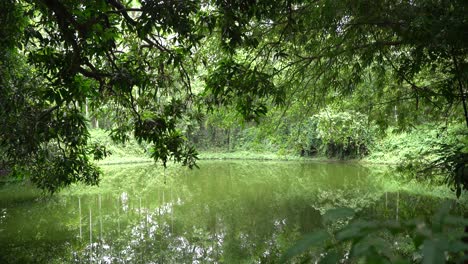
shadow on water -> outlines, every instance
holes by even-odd
[[[287,162],[243,162],[211,161],[201,163],[201,169],[192,171],[176,167],[165,170],[153,165],[145,165],[122,167],[111,166],[105,168],[105,175],[99,188],[76,186],[50,200],[23,200],[14,198],[14,194],[8,199],[0,201],[0,263],[218,263],[267,263],[276,262],[282,253],[304,234],[322,228],[322,215],[326,210],[337,207],[348,207],[357,209],[359,217],[381,219],[412,217],[416,214],[431,215],[442,199],[420,196],[402,192],[386,192],[382,179],[373,174],[371,170],[355,164]],[[2,197],[8,197],[8,190],[2,190]]]

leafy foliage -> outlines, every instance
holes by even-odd
[[[215,110],[221,106],[235,109],[246,121],[271,121],[274,125],[290,114],[292,122],[275,128],[287,130],[285,134],[300,134],[299,118],[312,116],[326,105],[358,112],[382,122],[381,127],[395,123],[402,126],[411,126],[415,122],[428,121],[409,110],[422,109],[422,117],[429,113],[437,120],[468,118],[466,107],[467,60],[466,3],[462,0],[440,2],[431,0],[401,1],[390,0],[380,1],[307,1],[252,1],[248,0],[224,1],[193,0],[189,1],[129,1],[3,0],[0,36],[2,91],[0,100],[6,117],[12,118],[0,136],[6,149],[31,161],[22,165],[11,156],[5,162],[25,167],[37,165],[32,157],[38,153],[40,145],[67,145],[64,156],[74,164],[88,164],[88,149],[101,149],[88,146],[85,108],[97,113],[105,108],[109,117],[106,123],[114,139],[124,142],[131,133],[139,141],[146,141],[153,147],[152,158],[165,164],[171,159],[193,167],[198,155],[187,139],[187,124],[196,118],[198,110]],[[338,150],[330,150],[333,154],[350,152],[357,156],[366,151],[360,148],[368,138],[358,133],[352,137],[322,134],[325,140],[332,139]],[[63,128],[54,127],[56,137],[46,135],[42,126],[60,123]],[[21,131],[37,143],[22,139],[6,140]],[[400,119],[394,121],[387,117],[397,105],[400,110]],[[191,85],[202,77],[206,82],[197,90]],[[24,94],[24,99],[7,101],[14,94]],[[268,110],[275,108],[279,116],[267,116]],[[38,129],[23,129],[30,124],[37,124]],[[350,125],[343,125],[348,134]]]
[[[422,177],[428,177],[439,174],[446,175],[445,179],[445,183],[455,190],[457,197],[460,197],[462,191],[468,190],[468,131],[462,126],[456,125],[441,130],[436,139],[429,141],[427,146],[420,149],[419,154],[412,156],[408,156],[402,167],[407,170],[412,168],[416,170],[416,173]]]
[[[14,47],[17,43],[2,42],[3,51],[0,55],[2,63],[0,67],[0,118],[2,122],[0,126],[0,152],[2,156],[2,168],[21,178],[28,178],[39,187],[51,192],[75,182],[84,182],[88,184],[98,184],[100,169],[91,163],[91,158],[100,159],[107,155],[106,150],[98,145],[88,144],[89,135],[87,131],[85,120],[76,105],[69,103],[60,108],[43,99],[47,91],[42,83],[42,78],[36,78],[31,69]],[[13,8],[8,18],[13,20],[4,22],[12,26],[21,26],[25,19],[19,16],[21,10],[14,2],[5,1],[1,4],[7,6],[6,10]],[[21,38],[18,34],[12,33],[11,37]],[[9,27],[3,28],[9,31]]]
[[[386,239],[379,238],[385,233],[393,238],[403,235],[410,235],[415,252],[419,252],[422,257],[422,263],[442,263],[448,260],[455,262],[465,259],[464,252],[468,249],[468,245],[462,242],[463,232],[447,234],[448,229],[459,229],[468,223],[465,219],[449,214],[450,205],[445,203],[432,218],[430,222],[423,221],[415,219],[407,221],[393,221],[381,222],[356,219],[337,230],[332,232],[323,230],[307,235],[304,239],[300,240],[283,255],[282,262],[284,263],[305,252],[312,247],[323,248],[324,252],[317,263],[336,263],[344,260],[351,261],[360,261],[376,263],[413,263],[397,253],[393,245]],[[349,208],[339,208],[325,214],[325,219],[340,221],[351,216]]]
[[[399,169],[416,178],[434,183],[445,183],[456,192],[458,198],[467,187],[466,182],[466,167],[468,162],[466,156],[468,143],[465,139],[468,137],[466,129],[463,124],[454,123],[447,126],[441,126],[433,124],[428,124],[419,126],[411,132],[389,132],[388,135],[373,146],[369,160],[377,162],[384,162],[397,164]]]
[[[271,78],[268,74],[261,72],[256,68],[250,69],[231,60],[220,61],[219,67],[209,77],[206,81],[206,88],[208,104],[212,110],[213,105],[233,104],[246,121],[254,120],[258,122],[258,117],[266,114],[267,110],[267,105],[264,101],[272,96],[274,101],[278,106],[282,103],[283,97],[282,90],[276,88],[269,78]]]
[[[8,1],[9,6],[7,18],[22,19],[22,23],[5,21],[9,26],[4,30],[11,30],[15,24],[23,26],[10,35],[16,38],[1,56],[11,56],[3,61],[12,63],[2,73],[1,114],[5,121],[0,138],[5,154],[2,167],[21,177],[29,177],[38,187],[53,192],[74,182],[98,184],[100,171],[91,161],[90,157],[101,158],[108,154],[104,147],[90,144],[84,108],[96,109],[105,105],[114,110],[112,127],[114,139],[124,142],[131,130],[139,141],[146,141],[154,145],[153,157],[166,163],[170,157],[189,166],[193,166],[197,155],[193,148],[187,145],[177,126],[185,113],[186,106],[181,99],[188,95],[182,87],[190,94],[190,86],[187,73],[180,59],[198,39],[197,34],[186,28],[194,20],[167,19],[166,15],[185,17],[195,11],[193,3],[187,3],[168,13],[152,12],[162,7],[143,2],[144,6],[132,10],[141,13],[137,23],[119,1],[87,1],[83,2],[63,1]],[[180,33],[171,42],[153,38],[160,33],[169,34],[173,32]],[[155,29],[156,21],[162,23]],[[166,72],[172,72],[173,78]],[[23,46],[16,47],[17,42]]]
[[[319,139],[321,139],[326,148],[327,155],[344,157],[362,156],[366,154],[373,140],[372,126],[365,115],[354,112],[340,112],[336,113],[328,110],[325,110],[315,116],[317,120],[317,135]]]
[[[147,155],[148,148],[148,144],[139,144],[133,137],[129,137],[125,143],[125,144],[116,143],[115,141],[111,139],[108,133],[103,129],[90,129],[90,143],[98,145],[103,146],[107,153],[113,157],[120,158],[131,156],[143,156]]]

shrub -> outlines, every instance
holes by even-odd
[[[107,131],[100,129],[91,129],[90,131],[91,139],[91,143],[97,143],[105,147],[106,150],[112,155],[116,157],[137,156],[145,156],[147,151],[148,147],[146,143],[139,144],[133,137],[134,136],[129,136],[129,139],[124,143],[117,143],[112,140]]]
[[[329,157],[350,158],[361,157],[367,154],[369,147],[373,141],[373,125],[368,121],[368,117],[361,113],[353,111],[338,112],[329,109],[328,108],[313,117],[316,121],[316,136],[321,142],[321,149]]]
[[[437,183],[445,182],[456,191],[457,196],[460,196],[462,190],[468,190],[468,131],[464,125],[455,123],[444,126],[429,124],[417,126],[413,131],[409,132],[397,133],[389,131],[385,138],[375,145],[369,158],[372,161],[383,161],[397,164],[400,170],[404,171],[409,175],[418,179]]]

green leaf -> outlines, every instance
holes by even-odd
[[[350,224],[341,230],[335,235],[336,239],[340,241],[353,240],[358,240],[362,238],[364,236],[369,234],[378,227],[378,224],[374,222],[362,221],[357,221],[355,222]]]
[[[334,222],[340,220],[353,217],[355,213],[355,212],[353,209],[349,208],[337,208],[329,210],[323,215],[323,219],[324,223]]]
[[[327,252],[327,253],[323,259],[321,259],[319,263],[322,264],[335,264],[340,262],[340,255],[336,252]]]
[[[445,201],[440,207],[437,212],[433,217],[433,223],[432,228],[433,226],[433,231],[436,231],[441,232],[444,225],[445,219],[449,214],[451,207],[452,202],[448,201]]]
[[[351,254],[350,254],[352,258],[357,257],[355,258],[364,257],[368,257],[370,252],[373,251],[381,258],[384,259],[384,257],[391,259],[395,257],[391,251],[392,245],[387,241],[372,234],[372,235],[366,237],[358,242],[354,244],[351,250]]]
[[[413,241],[414,246],[418,249],[424,242],[424,236],[423,236],[416,234],[415,234],[412,239]]]
[[[468,249],[468,244],[463,242],[459,240],[454,240],[456,241],[450,241],[452,242],[448,243],[447,250],[449,252],[457,253],[462,252],[466,252]]]
[[[309,249],[310,247],[322,245],[327,241],[330,239],[330,235],[324,230],[319,230],[315,232],[307,235],[306,235],[287,251],[281,258],[280,263],[284,263],[286,262],[295,256],[299,255],[303,253]]]
[[[394,264],[408,264],[413,263],[407,260],[402,259],[398,259],[394,261],[391,262]]]
[[[424,242],[422,254],[423,252],[423,264],[433,264],[444,263],[445,261],[445,256],[444,251],[445,247],[445,243],[442,243],[442,241],[432,240],[427,240]]]

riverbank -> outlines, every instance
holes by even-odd
[[[331,159],[323,156],[311,157],[305,157],[290,155],[281,155],[276,153],[266,152],[239,151],[231,152],[212,152],[207,151],[199,153],[199,163],[213,161],[225,161],[248,162],[263,161],[306,162],[331,163],[356,164],[373,170],[381,181],[385,182],[385,188],[390,191],[397,192],[401,191],[413,193],[419,195],[432,196],[445,199],[455,197],[453,192],[449,190],[442,180],[436,181],[426,181],[415,178],[403,172],[399,172],[390,168],[398,165],[393,159],[385,161],[381,159],[365,158],[360,160],[356,159],[343,160],[335,159]],[[146,164],[155,163],[148,155],[133,156],[111,156],[101,161],[97,162],[98,165],[107,166],[119,166]],[[179,164],[175,164],[169,161],[168,166],[172,168],[183,167]]]
[[[344,162],[361,163],[361,161],[356,159],[343,160],[327,158],[323,156],[309,157],[304,157],[292,155],[282,155],[270,152],[252,152],[246,151],[224,152],[210,152],[208,151],[199,153],[199,160],[233,160],[272,161],[304,161],[327,162]],[[98,165],[118,165],[138,163],[150,163],[154,160],[144,154],[140,155],[118,156],[111,155],[103,160],[97,162]],[[366,164],[384,164],[382,163],[374,163],[371,161],[365,161]]]
[[[139,155],[132,155],[130,156],[110,156],[102,160],[95,162],[99,165],[117,165],[132,164],[147,163],[151,163],[155,161],[149,157],[145,155],[137,156]]]
[[[258,152],[244,151],[224,152],[220,152],[204,151],[199,154],[200,160],[281,160],[285,161],[290,160],[298,161],[303,160],[309,160],[324,161],[327,159],[324,157],[319,157],[315,158],[309,157],[304,157],[293,155],[282,155],[272,152]]]

